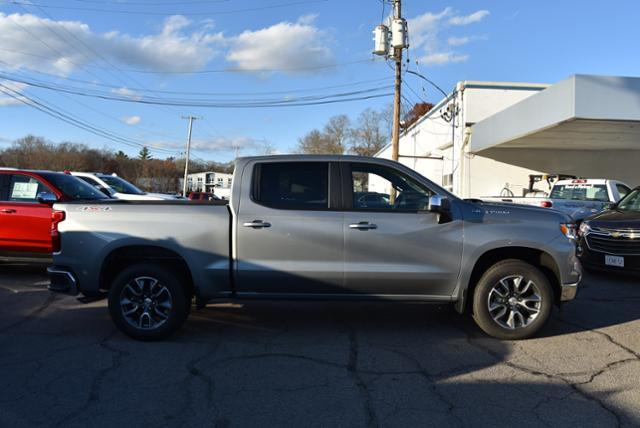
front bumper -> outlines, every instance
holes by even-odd
[[[578,282],[566,284],[562,284],[561,288],[561,292],[560,301],[562,302],[572,300],[576,297],[577,292],[580,281],[578,281]]]
[[[47,267],[47,271],[49,275],[50,281],[48,288],[50,291],[72,295],[77,295],[79,292],[78,282],[74,274],[68,269],[55,266]]]

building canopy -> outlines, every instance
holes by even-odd
[[[596,178],[617,178],[633,186],[640,185],[640,78],[577,75],[558,83],[476,123],[473,127],[469,148],[470,153],[535,170]]]

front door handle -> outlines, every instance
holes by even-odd
[[[271,224],[267,222],[263,222],[262,220],[252,220],[254,221],[242,223],[244,227],[249,227],[257,229],[258,228],[266,228],[271,226]]]
[[[377,225],[364,221],[361,222],[348,225],[350,229],[366,230],[373,229],[377,229]]]
[[[14,209],[2,208],[4,209],[0,209],[0,213],[11,214],[15,213],[17,211]]]

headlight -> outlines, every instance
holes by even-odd
[[[583,236],[589,232],[590,230],[591,232],[591,228],[588,222],[583,222],[580,226],[578,234],[579,236]]]
[[[577,239],[576,230],[576,225],[572,223],[564,223],[560,224],[560,230],[567,238],[571,240],[575,240]]]

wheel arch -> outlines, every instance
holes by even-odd
[[[547,278],[553,290],[555,303],[559,303],[561,294],[561,279],[560,269],[557,263],[551,255],[543,250],[535,248],[519,246],[512,246],[489,249],[485,252],[476,260],[470,276],[461,293],[461,297],[456,303],[455,307],[457,311],[461,313],[470,311],[474,292],[476,285],[482,276],[490,267],[503,260],[512,259],[521,260],[530,264],[540,269]]]
[[[100,290],[108,290],[111,283],[118,273],[128,266],[134,264],[143,262],[156,263],[161,263],[163,267],[167,267],[178,274],[180,278],[184,278],[186,289],[192,296],[195,292],[195,283],[190,269],[185,259],[177,252],[168,248],[156,245],[126,245],[111,250],[104,259],[100,270],[99,279],[99,286]]]

